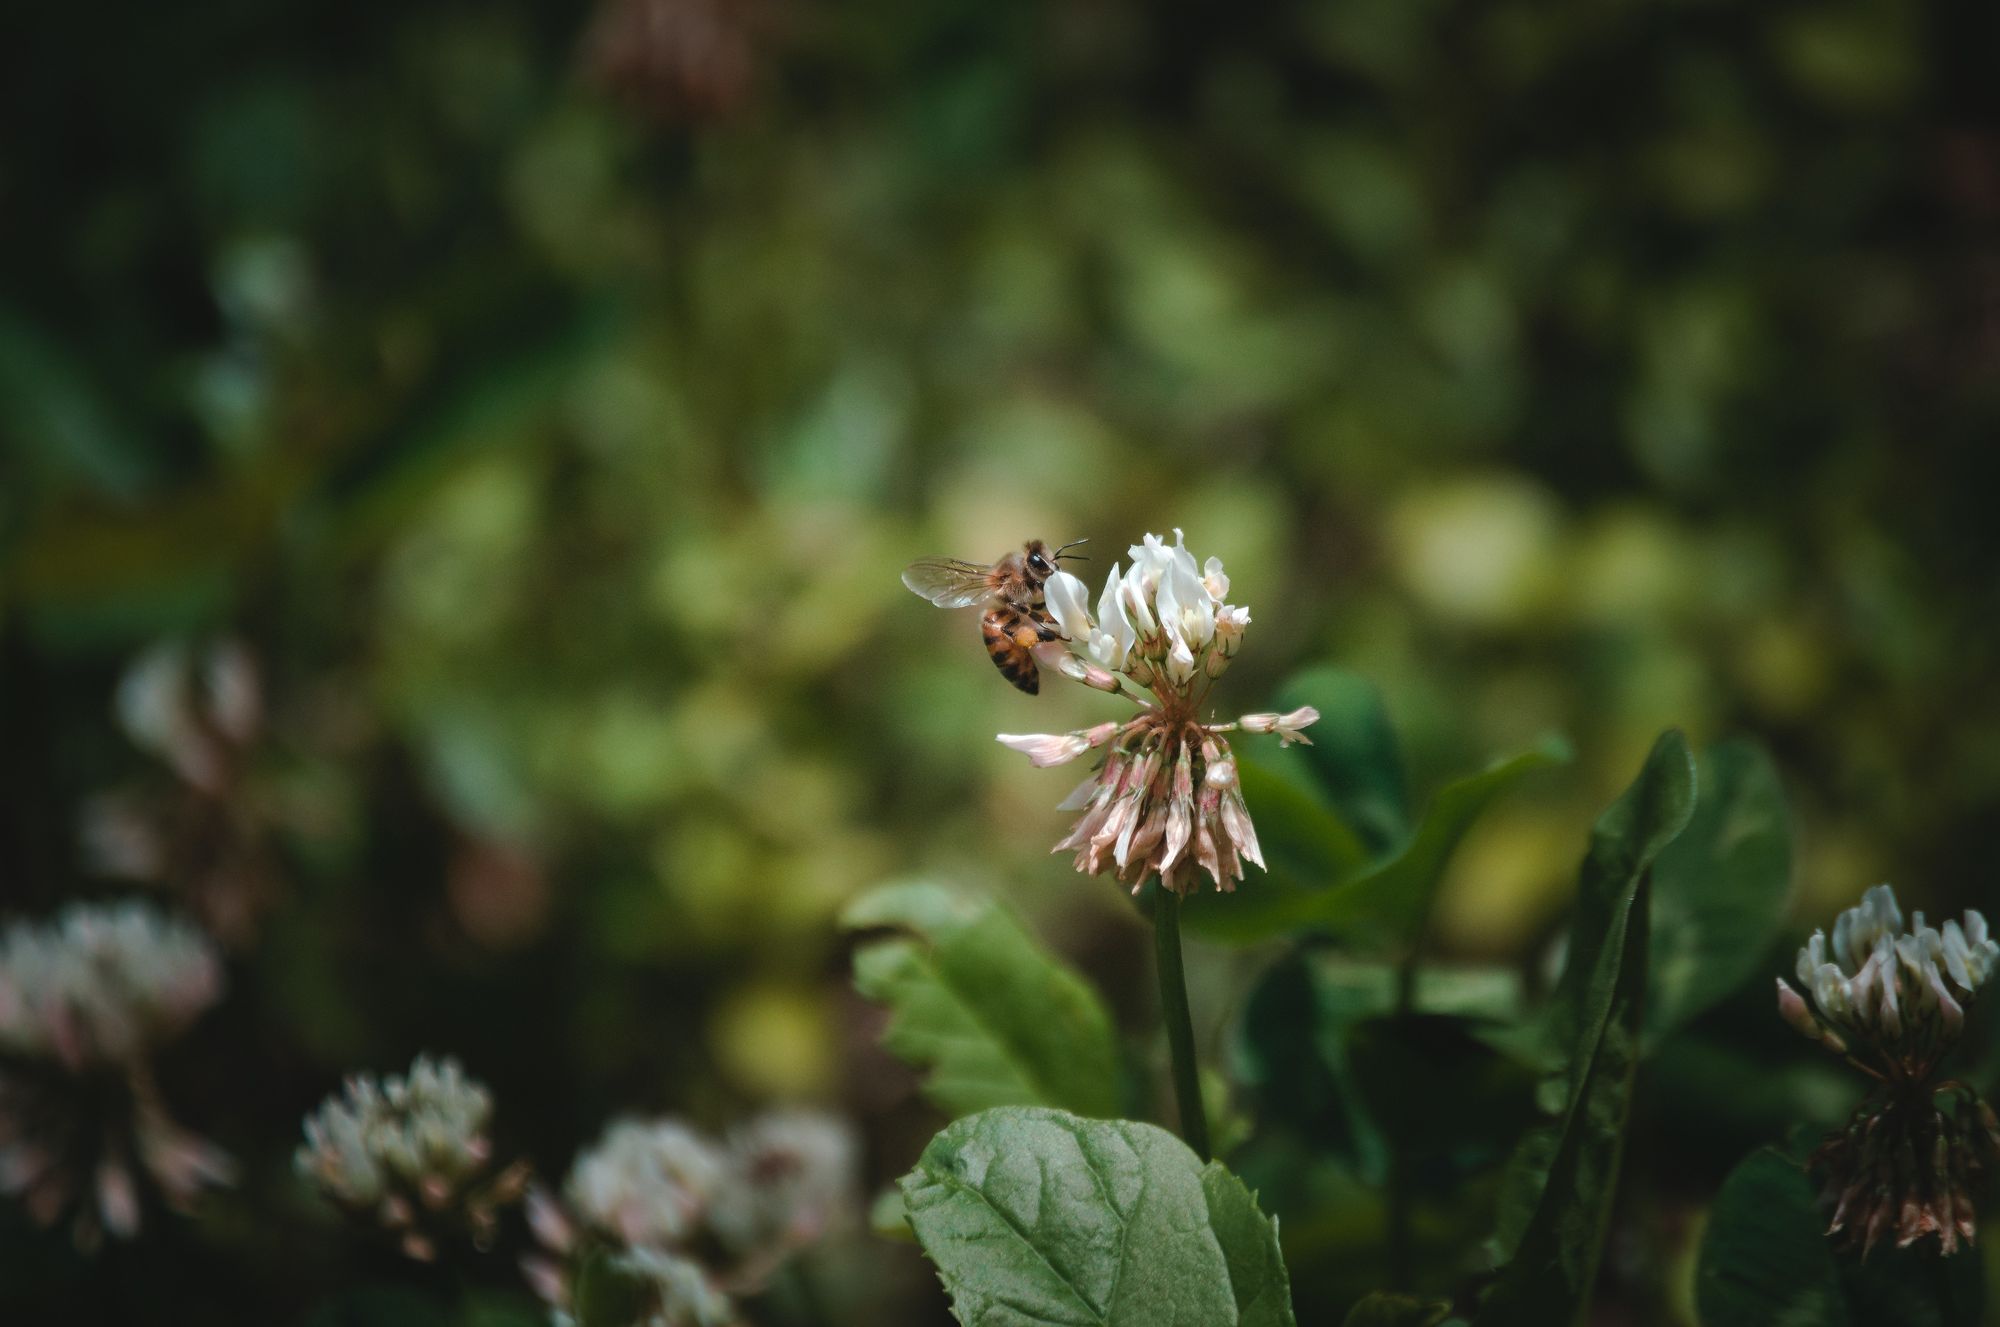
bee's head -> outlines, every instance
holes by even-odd
[[[1080,539],[1051,550],[1044,540],[1031,540],[1025,545],[1024,556],[1025,565],[1029,572],[1039,580],[1045,580],[1052,575],[1061,561],[1068,559],[1082,560],[1084,556],[1067,551],[1088,541]]]

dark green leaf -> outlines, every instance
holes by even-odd
[[[1414,945],[1429,916],[1435,895],[1452,855],[1469,828],[1490,803],[1528,773],[1571,758],[1565,741],[1549,735],[1528,751],[1446,785],[1432,799],[1415,834],[1395,856],[1314,900],[1309,924],[1345,937],[1404,950]]]
[[[573,1315],[578,1327],[632,1327],[644,1320],[650,1299],[650,1289],[639,1280],[615,1267],[607,1254],[598,1251],[585,1258],[576,1278],[573,1294]]]
[[[1786,803],[1776,771],[1763,748],[1748,742],[1723,742],[1710,749],[1702,763],[1699,798],[1686,831],[1660,854],[1654,870],[1652,939],[1647,1014],[1648,1045],[1716,1004],[1758,971],[1782,927],[1790,882],[1791,840]]]
[[[1355,1304],[1344,1320],[1344,1327],[1436,1327],[1449,1315],[1450,1303],[1424,1300],[1410,1295],[1387,1292],[1374,1292]]]
[[[1587,1312],[1615,1192],[1639,1051],[1648,944],[1648,879],[1658,853],[1686,827],[1696,796],[1692,756],[1678,731],[1668,731],[1656,743],[1636,781],[1597,822],[1582,872],[1567,961],[1548,1023],[1567,1061],[1560,1121],[1525,1140],[1510,1173],[1498,1242],[1510,1255],[1475,1320],[1477,1327],[1546,1327],[1581,1322]]]
[[[855,981],[862,994],[890,1005],[893,1015],[882,1040],[892,1053],[930,1071],[924,1092],[943,1109],[959,1115],[998,1105],[1043,1104],[1103,1117],[1118,1113],[1119,1063],[1110,1017],[1088,984],[1034,941],[1012,912],[992,900],[974,898],[933,884],[903,884],[875,890],[850,905],[843,922],[853,928],[899,927],[910,935],[866,943],[855,954]]]
[[[1379,1114],[1371,1108],[1353,1054],[1355,1037],[1396,1007],[1398,974],[1391,964],[1355,961],[1323,950],[1295,955],[1273,966],[1253,991],[1245,1010],[1239,1047],[1239,1074],[1253,1095],[1260,1119],[1294,1126],[1310,1134],[1319,1148],[1345,1158],[1355,1172],[1378,1183],[1384,1179],[1387,1156]],[[1519,1017],[1522,984],[1517,973],[1504,969],[1424,967],[1418,971],[1412,1007],[1427,1024],[1437,1015],[1459,1028]],[[1445,1072],[1495,1069],[1494,1057],[1479,1052],[1455,1058]],[[1461,1096],[1455,1102],[1468,1108],[1459,1116],[1489,1111],[1494,1103],[1482,1096],[1471,1102]],[[1437,1139],[1440,1147],[1458,1149],[1461,1133],[1455,1129]],[[1498,1112],[1499,1127],[1520,1128],[1518,1114]]]
[[[1482,810],[1527,773],[1568,759],[1567,744],[1550,736],[1528,751],[1445,786],[1433,799],[1415,833],[1385,860],[1341,869],[1347,857],[1346,841],[1312,859],[1315,837],[1335,832],[1316,822],[1333,817],[1292,804],[1299,793],[1273,779],[1245,777],[1245,797],[1263,840],[1267,820],[1281,827],[1286,855],[1280,856],[1265,844],[1272,869],[1266,876],[1253,875],[1233,894],[1204,893],[1188,897],[1183,924],[1211,938],[1248,942],[1302,930],[1325,931],[1356,942],[1395,949],[1407,948],[1421,930],[1453,851]]]
[[[966,1327],[1021,1327],[1025,1324],[1095,1324],[1104,1327],[1232,1327],[1290,1327],[1294,1322],[1275,1223],[1258,1210],[1250,1193],[1219,1162],[1203,1166],[1189,1149],[1162,1129],[1130,1121],[1088,1121],[1061,1111],[1005,1107],[958,1120],[932,1140],[912,1173],[901,1181],[910,1221]]]
[[[1879,1248],[1864,1259],[1841,1257],[1837,1262],[1850,1321],[1870,1327],[1961,1327],[1990,1321],[1985,1311],[1986,1285],[1978,1252],[1972,1249],[1949,1257],[1940,1257],[1932,1240],[1909,1249]]]
[[[1770,1148],[1748,1156],[1728,1177],[1715,1202],[1701,1248],[1697,1281],[1697,1300],[1703,1327],[1845,1327],[1849,1321],[1834,1255],[1822,1232],[1825,1222],[1816,1205],[1812,1184],[1796,1163]]]
[[[1310,733],[1312,746],[1302,748],[1303,760],[1325,792],[1337,815],[1359,836],[1371,856],[1401,842],[1409,835],[1410,813],[1404,772],[1396,737],[1378,688],[1363,676],[1337,668],[1323,667],[1300,672],[1280,690],[1276,708],[1285,712],[1309,704],[1321,714]]]

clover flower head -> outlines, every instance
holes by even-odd
[[[0,935],[0,1049],[28,1057],[54,1059],[70,1070],[135,1063],[177,1036],[222,994],[222,970],[216,951],[203,933],[139,901],[107,905],[73,904],[50,923],[16,922]]]
[[[564,1189],[572,1210],[581,1221],[626,1247],[664,1249],[686,1240],[705,1218],[710,1204],[727,1177],[726,1158],[714,1144],[690,1128],[674,1120],[645,1121],[626,1119],[614,1122],[597,1145],[580,1155],[574,1162]]]
[[[170,1207],[187,1212],[204,1189],[230,1182],[234,1168],[225,1153],[172,1120],[152,1079],[150,1057],[179,1035],[222,994],[222,967],[213,946],[202,932],[140,901],[113,904],[75,904],[47,923],[16,922],[0,935],[0,1049],[14,1060],[0,1074],[0,1191],[17,1196],[39,1224],[51,1225],[71,1210],[77,1246],[94,1249],[103,1233],[129,1239],[141,1227],[140,1174]]]
[[[1236,731],[1275,733],[1283,745],[1308,740],[1302,731],[1320,717],[1308,706],[1283,715],[1255,714],[1233,723],[1210,723],[1202,714],[1210,689],[1238,652],[1250,621],[1249,608],[1225,602],[1232,585],[1218,557],[1198,565],[1178,528],[1171,543],[1152,533],[1128,549],[1129,567],[1112,566],[1092,613],[1087,586],[1067,571],[1055,571],[1045,588],[1045,602],[1063,638],[1036,647],[1038,663],[1094,688],[1126,695],[1142,706],[1136,718],[1064,734],[1001,734],[998,740],[1044,768],[1103,751],[1097,770],[1060,807],[1083,813],[1055,850],[1073,852],[1077,871],[1112,874],[1136,891],[1150,875],[1179,894],[1194,890],[1203,871],[1220,890],[1234,889],[1246,861],[1264,865],[1226,734]]]
[[[1939,1059],[1958,1041],[1967,1008],[2000,961],[2000,945],[1990,937],[1984,917],[1968,910],[1962,923],[1948,918],[1940,929],[1927,925],[1920,911],[1907,928],[1891,887],[1883,883],[1868,890],[1860,904],[1839,915],[1830,938],[1816,930],[1798,954],[1795,973],[1804,995],[1779,979],[1779,1012],[1795,1029],[1839,1052],[1852,1051],[1880,1075],[1899,1081],[1927,1082]]]
[[[1776,982],[1779,1013],[1796,1031],[1848,1057],[1876,1082],[1843,1131],[1829,1137],[1812,1156],[1809,1168],[1823,1179],[1822,1204],[1831,1211],[1828,1233],[1864,1254],[1888,1238],[1901,1248],[1931,1237],[1947,1255],[1970,1243],[1975,1233],[1973,1197],[2000,1156],[2000,1122],[1967,1084],[1938,1080],[1939,1064],[1960,1038],[1967,1009],[2000,962],[2000,952],[1978,911],[1932,929],[1919,911],[1906,923],[1890,885],[1868,889],[1860,904],[1840,914],[1830,935],[1816,930],[1798,954],[1795,973],[1804,994],[1781,978]]]
[[[354,1075],[303,1122],[305,1140],[295,1154],[295,1168],[333,1202],[355,1214],[374,1216],[385,1228],[400,1236],[404,1253],[423,1262],[435,1257],[439,1234],[462,1224],[482,1246],[491,1239],[499,1208],[519,1197],[526,1183],[525,1167],[512,1167],[488,1179],[493,1150],[487,1130],[494,1110],[489,1089],[466,1076],[457,1061],[419,1055],[406,1075],[378,1079],[368,1074]]]
[[[731,1181],[719,1191],[710,1216],[712,1226],[725,1245],[745,1260],[772,1260],[813,1242],[850,1220],[859,1205],[858,1145],[852,1126],[826,1113],[797,1110],[768,1113],[733,1131],[728,1145]]]

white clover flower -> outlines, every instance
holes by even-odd
[[[732,1299],[710,1279],[708,1272],[691,1258],[651,1248],[634,1248],[611,1258],[612,1268],[647,1287],[648,1295],[641,1314],[631,1327],[730,1327],[740,1321]]]
[[[724,1157],[716,1146],[690,1128],[672,1120],[646,1121],[627,1119],[614,1122],[597,1145],[575,1160],[564,1189],[571,1208],[581,1221],[626,1247],[666,1249],[686,1239],[705,1219],[710,1204],[729,1176]]]
[[[1961,1033],[1967,1007],[2000,962],[2000,946],[1990,937],[1982,914],[1968,910],[1962,923],[1948,919],[1940,929],[1926,926],[1922,912],[1915,914],[1907,931],[1891,886],[1882,883],[1867,891],[1861,903],[1837,918],[1831,938],[1817,930],[1798,953],[1795,975],[1807,994],[1803,997],[1779,979],[1779,1011],[1793,1027],[1836,1050],[1852,1050],[1889,1078],[1923,1082]]]
[[[220,996],[223,982],[219,958],[205,934],[138,901],[111,905],[73,904],[50,923],[17,922],[0,935],[0,1049],[27,1056],[54,1058],[72,1071],[90,1065],[136,1063],[176,1036]]]
[[[1036,647],[1037,662],[1094,688],[1123,693],[1143,706],[1137,718],[1065,734],[1001,734],[999,740],[1044,767],[1107,748],[1103,766],[1061,805],[1084,813],[1056,850],[1073,852],[1079,872],[1113,874],[1136,889],[1151,875],[1179,893],[1195,888],[1197,870],[1205,870],[1219,889],[1233,889],[1246,860],[1262,866],[1262,857],[1224,734],[1239,729],[1278,734],[1282,745],[1306,740],[1302,731],[1319,717],[1309,706],[1284,715],[1253,715],[1239,723],[1211,724],[1200,716],[1210,688],[1236,655],[1250,621],[1249,608],[1226,603],[1231,583],[1218,557],[1198,565],[1177,528],[1172,545],[1153,533],[1129,548],[1130,569],[1112,568],[1092,616],[1083,582],[1061,570],[1050,578],[1044,597],[1064,639]]]
[[[850,1222],[859,1204],[859,1150],[853,1127],[832,1115],[807,1111],[786,1111],[764,1115],[732,1133],[729,1146],[730,1182],[721,1187],[711,1213],[711,1224],[717,1235],[738,1257],[753,1265],[770,1263]]]
[[[354,1075],[303,1122],[304,1142],[295,1152],[295,1168],[333,1202],[355,1213],[372,1215],[402,1238],[403,1252],[422,1261],[435,1256],[438,1229],[463,1220],[478,1243],[490,1239],[498,1207],[519,1197],[526,1180],[525,1168],[513,1167],[484,1183],[493,1148],[487,1132],[494,1105],[488,1088],[466,1076],[457,1061],[419,1055],[405,1076]]]
[[[174,1209],[188,1211],[202,1190],[231,1181],[233,1166],[225,1153],[171,1120],[148,1069],[151,1055],[184,1031],[222,992],[222,969],[214,947],[203,933],[141,902],[110,905],[74,904],[49,923],[16,922],[0,935],[0,1049],[18,1060],[0,1076],[0,1191],[19,1197],[37,1222],[48,1226],[73,1208],[75,1240],[81,1248],[94,1248],[103,1232],[126,1239],[138,1232],[141,1214],[139,1171],[151,1177],[152,1189]],[[77,1129],[82,1118],[107,1121],[103,1132]]]

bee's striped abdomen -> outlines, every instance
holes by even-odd
[[[981,617],[981,631],[989,655],[998,669],[1009,682],[1027,694],[1037,694],[1039,689],[1039,672],[1031,651],[1033,644],[1054,637],[1050,629],[1016,607],[1003,605],[991,609]]]

